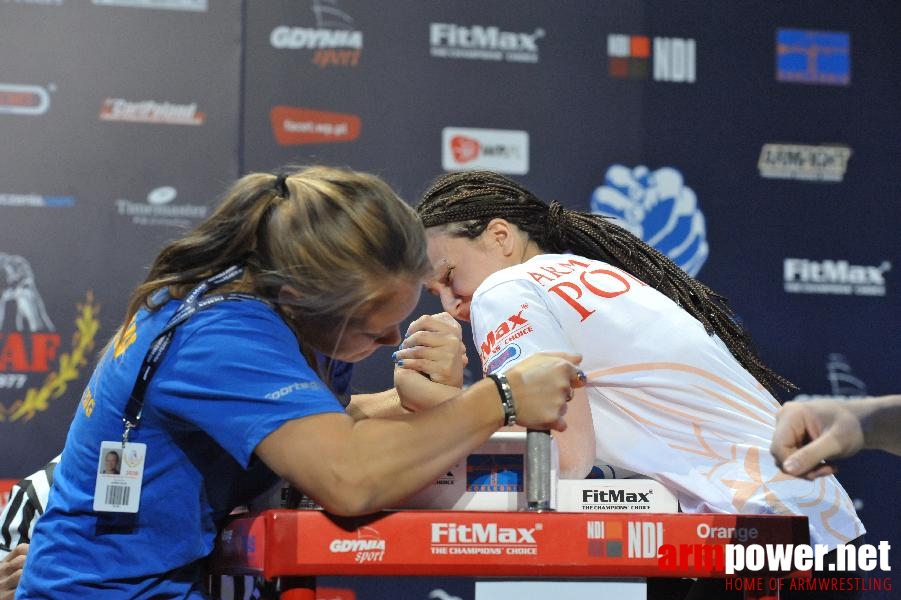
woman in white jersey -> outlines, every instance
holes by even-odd
[[[664,255],[604,217],[565,209],[557,201],[548,205],[516,182],[490,171],[448,173],[437,178],[416,209],[427,230],[429,256],[435,270],[428,289],[440,297],[444,309],[458,319],[469,320],[485,374],[501,372],[538,351],[559,350],[581,354],[589,386],[577,389],[567,412],[568,430],[554,433],[560,450],[562,478],[584,478],[596,461],[619,466],[662,482],[677,496],[683,511],[758,514],[801,514],[809,517],[811,544],[828,544],[831,549],[860,537],[865,531],[845,490],[832,475],[814,482],[781,473],[769,450],[779,403],[770,392],[794,386],[762,362],[723,297],[687,274]]]

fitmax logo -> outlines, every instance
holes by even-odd
[[[598,490],[593,490],[587,489],[582,491],[582,503],[605,503],[609,502],[616,503],[635,503],[640,502],[651,503],[649,496],[651,492],[646,493],[636,492],[626,492],[622,489]]]
[[[521,316],[526,307],[524,307],[518,313],[511,315],[501,324],[494,330],[488,333],[485,340],[480,347],[483,356],[487,357],[496,349],[501,342],[511,334],[521,329],[525,333],[524,328],[528,327],[528,320]]]
[[[846,260],[828,260],[818,261],[796,258],[785,258],[783,264],[784,290],[789,293],[813,293],[839,295],[855,295],[884,296],[886,292],[885,274],[891,270],[891,262],[885,261],[878,265],[854,265]]]
[[[454,523],[432,523],[431,532],[431,542],[436,543],[509,544],[537,544],[534,536],[535,528],[528,529],[524,528],[501,527],[496,523],[474,523],[470,525]]]
[[[539,28],[532,33],[503,31],[499,27],[478,25],[466,26],[448,23],[431,23],[429,35],[431,56],[440,58],[502,61],[522,63],[537,63],[539,59],[538,40],[545,37],[545,29]]]

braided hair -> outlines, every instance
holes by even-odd
[[[763,385],[774,394],[777,388],[792,390],[797,388],[765,364],[758,355],[748,334],[738,322],[726,298],[692,277],[665,255],[605,216],[566,209],[557,201],[547,204],[521,185],[499,174],[489,171],[465,171],[444,174],[438,177],[424,194],[416,209],[421,221],[426,228],[440,227],[448,235],[473,239],[479,237],[493,218],[502,218],[517,226],[546,253],[572,252],[587,258],[604,261],[629,273],[667,296],[701,323],[709,334],[715,333],[722,339],[736,359]]]

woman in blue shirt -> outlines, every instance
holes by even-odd
[[[377,511],[417,491],[488,438],[498,427],[513,422],[539,429],[564,429],[565,402],[579,383],[578,355],[539,355],[507,373],[505,381],[478,383],[430,409],[389,418],[352,419],[325,382],[330,378],[315,353],[348,363],[362,360],[380,346],[401,342],[400,324],[418,304],[422,281],[430,270],[423,231],[413,211],[378,177],[345,169],[312,167],[281,174],[252,173],[236,181],[213,214],[193,231],[164,247],[131,297],[121,328],[104,352],[81,398],[55,475],[46,511],[37,524],[16,598],[205,598],[202,560],[211,552],[218,527],[233,508],[247,502],[283,478],[333,514],[354,515]],[[405,389],[445,394],[444,386],[408,370],[396,386],[403,404]],[[122,451],[122,472],[118,475],[98,474],[101,457],[111,447]]]

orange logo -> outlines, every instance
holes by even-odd
[[[352,141],[359,137],[361,126],[361,118],[356,115],[330,112],[284,106],[275,106],[270,113],[270,117],[276,141],[281,145],[292,145],[346,142]]]

